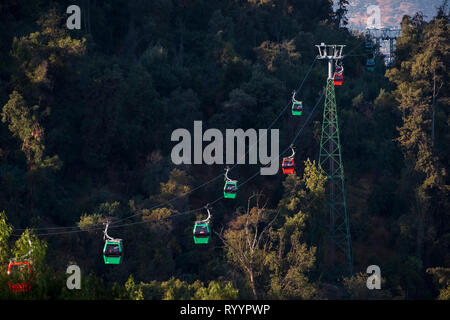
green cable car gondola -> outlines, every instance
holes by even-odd
[[[367,55],[372,53],[374,48],[374,44],[372,40],[372,37],[369,30],[366,30],[365,35],[364,49]]]
[[[224,197],[227,198],[232,198],[232,199],[236,198],[237,192],[237,181],[230,180],[230,181],[225,182],[224,191]]]
[[[236,198],[238,188],[237,186],[237,182],[236,180],[232,180],[228,177],[227,173],[228,175],[229,168],[226,169],[225,177],[224,194],[224,198],[229,198],[233,199]]]
[[[208,244],[209,242],[210,235],[209,224],[207,223],[201,223],[197,224],[197,222],[194,227],[193,232],[194,243],[197,244]]]
[[[372,53],[373,49],[373,43],[370,41],[366,41],[365,44],[365,52],[368,54]]]
[[[209,221],[211,217],[210,211],[209,210],[208,205],[204,207],[208,212],[208,216],[205,220],[197,221],[196,221],[194,226],[193,231],[194,244],[209,244],[210,234]]]
[[[298,116],[302,115],[303,106],[302,101],[298,101],[295,99],[295,95],[296,93],[294,90],[292,98],[292,115]]]
[[[299,102],[293,102],[292,105],[292,115],[298,115],[298,116],[302,115],[303,106],[301,101]]]
[[[104,238],[105,242],[103,252],[104,263],[107,264],[119,264],[122,262],[123,258],[123,251],[124,253],[122,239],[116,239],[112,238],[107,234],[107,230],[109,225],[109,222],[108,222],[105,229],[104,234]]]
[[[366,69],[369,71],[374,71],[375,69],[375,59],[371,58],[368,58],[366,62]]]
[[[104,246],[103,255],[105,264],[119,264],[122,262],[123,254],[123,247],[122,240],[118,240],[120,241],[106,241]]]

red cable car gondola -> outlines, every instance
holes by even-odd
[[[295,171],[295,164],[294,159],[286,158],[284,158],[282,164],[282,170],[284,174],[293,174]]]
[[[9,278],[8,283],[11,292],[27,292],[31,291],[31,284],[30,277],[31,271],[30,266],[30,262],[26,261],[22,262],[13,262],[11,261],[8,266],[7,274]]]
[[[339,74],[335,74],[334,79],[333,79],[335,87],[337,85],[339,85],[339,86],[343,84],[343,76]]]
[[[283,174],[293,174],[295,171],[295,163],[294,158],[295,152],[293,147],[291,144],[292,154],[292,155],[286,158],[283,158],[282,164],[282,168]]]
[[[27,292],[31,291],[32,274],[30,266],[31,262],[31,255],[33,251],[33,247],[30,239],[28,239],[29,248],[29,252],[24,256],[11,259],[9,263],[7,272],[8,280],[8,284],[11,292]]]
[[[336,66],[335,72],[333,77],[333,81],[335,86],[338,85],[342,85],[343,83],[343,70],[344,70],[342,66]]]

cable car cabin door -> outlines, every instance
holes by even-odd
[[[106,264],[119,264],[122,262],[123,258],[123,245],[122,241],[113,241],[107,240],[105,244],[103,252],[104,262]]]

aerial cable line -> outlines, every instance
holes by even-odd
[[[122,224],[115,224],[109,223],[109,228],[115,228],[126,227],[135,225],[148,223],[156,221],[163,220],[193,213],[204,209],[204,206],[199,208],[188,210],[180,213],[176,213],[172,215],[158,219],[150,219],[143,221],[139,221]],[[319,104],[323,97],[325,90],[323,92],[308,116],[301,128],[298,130],[296,135],[292,141],[291,145],[278,155],[278,159],[284,154],[291,149],[291,147],[300,134],[303,130],[311,118],[315,110]],[[104,230],[104,227],[94,227],[101,224],[96,224],[91,228],[84,230],[80,229],[78,230],[74,230],[58,232],[44,233],[36,234],[36,236],[41,236],[60,235],[95,231],[100,230]],[[238,185],[241,187],[249,182],[255,178],[259,174],[259,170],[249,178],[243,182]],[[222,196],[209,203],[209,205],[213,205],[223,199]],[[113,222],[115,223],[130,218],[132,216]],[[177,198],[182,197],[181,195],[166,202],[172,201]],[[144,214],[141,212],[133,215],[134,216]],[[12,236],[21,236],[16,234],[12,234]],[[162,204],[151,208],[160,206],[165,204]],[[76,227],[70,227],[73,228],[79,228],[78,226]],[[222,178],[222,175],[217,176]],[[200,186],[196,188],[197,190]],[[211,180],[215,180],[216,178]]]
[[[306,79],[309,75],[317,59],[317,56],[316,56],[310,66],[308,70],[299,87],[294,92],[295,95],[298,91],[300,91],[304,84]],[[289,102],[279,113],[275,119],[272,122],[267,129],[268,130],[271,129],[276,122],[284,113],[291,104],[291,102]],[[252,148],[258,143],[256,142],[250,146],[249,147],[248,151],[238,160],[236,164],[232,166],[229,170],[230,171],[235,168],[238,164],[239,160],[241,160],[245,158],[249,153]],[[264,136],[267,134],[267,130],[265,135],[263,132],[262,136]]]
[[[200,211],[206,207],[203,206],[198,208],[192,209],[165,217],[158,219],[150,219],[143,221],[139,221],[121,224],[111,225],[113,224],[109,223],[109,229],[115,228],[126,227],[134,225],[143,224],[167,219],[189,214]],[[65,231],[60,232],[44,233],[36,234],[36,236],[41,236],[60,235],[78,233],[84,232],[88,232],[100,230],[105,230],[104,226],[100,227],[94,227],[100,224],[96,224],[91,228],[83,230],[84,229]],[[254,178],[259,172],[258,170],[254,175],[242,183],[241,182],[240,187],[244,185]],[[223,199],[223,197],[219,197],[213,201],[208,203],[210,206],[218,202]],[[21,236],[18,234],[12,234],[12,236]]]
[[[292,150],[293,145],[298,137],[299,137],[301,133],[306,126],[309,121],[314,113],[315,110],[320,103],[325,93],[325,90],[323,90],[321,95],[317,101],[315,105],[309,114],[305,121],[301,127],[297,132],[296,135],[289,146],[281,152],[278,156],[278,160],[280,159],[282,155],[283,155],[290,150]],[[259,171],[256,172],[256,173],[249,178],[244,182],[238,185],[240,187],[250,181],[256,176],[258,175]]]
[[[215,180],[223,176],[219,175],[215,177],[192,189],[188,192],[184,194],[175,197],[160,204],[154,206],[148,209],[149,210],[153,210],[165,205],[176,200],[186,196],[191,193],[199,189]],[[73,229],[80,228],[77,226],[70,226],[66,227],[49,227],[37,228],[33,228],[33,230],[47,230],[68,229]],[[115,224],[121,221],[123,221],[142,214],[143,213],[138,213],[131,215],[112,222],[109,224],[111,225]],[[13,229],[17,231],[23,231],[27,229],[25,229]],[[103,223],[99,223],[94,225],[94,226],[102,224]]]
[[[178,213],[159,219],[150,219],[143,221],[132,222],[123,224],[115,225],[111,225],[111,223],[109,223],[109,229],[129,226],[134,225],[147,223],[155,221],[162,220],[179,216],[188,214],[202,210],[205,207],[200,207],[202,208],[199,208],[188,210],[184,212]],[[88,232],[100,230],[104,230],[106,229],[102,226],[103,227],[93,227],[83,230],[84,229],[65,231],[60,232],[44,233],[36,234],[36,236],[41,236],[60,235],[78,233],[84,232]],[[210,203],[210,205],[215,203],[222,199],[221,197]],[[12,236],[21,236],[17,234],[16,234],[12,234]],[[99,224],[94,225],[95,226]]]
[[[100,224],[96,224],[93,228],[82,230],[83,229],[58,232],[44,233],[36,234],[36,236],[60,235],[94,231],[99,230],[103,230],[103,227],[94,227]],[[115,228],[124,227],[141,224],[157,221],[159,219],[149,219],[145,221],[140,221],[123,224],[117,224],[119,221],[114,221],[115,224],[111,223],[109,224],[109,228]],[[298,131],[296,135],[291,144],[292,145],[298,137],[305,127],[321,100],[324,94],[324,91],[311,111],[303,125]],[[193,209],[183,212],[174,214],[160,219],[162,220],[188,214],[202,210],[204,207]],[[259,170],[249,178],[243,182],[238,185],[241,187],[247,183],[252,180],[259,174]],[[285,153],[291,149],[291,145],[279,154],[278,158]],[[223,199],[223,197],[220,197],[213,201],[209,203],[210,205],[214,204]],[[183,196],[184,195],[173,198],[166,202],[167,203],[172,201]],[[160,206],[165,205],[163,204],[153,206],[150,210]],[[134,216],[141,215],[144,213],[140,212],[133,215]],[[132,217],[132,216],[121,219],[120,221],[123,221]],[[195,190],[208,183],[207,182],[202,185],[195,188]],[[223,175],[221,175],[210,180],[214,180]],[[21,236],[16,234],[11,234],[14,236]],[[75,227],[69,227],[72,228],[80,228],[77,226]],[[70,228],[68,227],[61,227],[64,228]],[[44,227],[39,229],[45,229]]]
[[[201,188],[222,177],[222,175],[217,175],[217,176],[211,179],[192,189],[185,193],[175,197],[161,204],[153,206],[147,210],[153,210],[163,206],[188,195]],[[134,217],[143,214],[141,213],[136,213],[134,214],[120,219],[113,222],[112,224],[116,224],[117,223]]]
[[[207,185],[224,175],[220,174],[183,194],[175,197],[161,204],[156,205],[147,210],[153,210],[161,207],[178,199],[182,198],[191,194],[195,191]],[[129,225],[149,222],[153,220],[135,222],[130,224],[116,225],[118,223],[143,214],[143,212],[139,212],[129,216],[120,219],[110,223],[110,228],[125,226]],[[102,227],[98,227],[85,230],[74,230],[57,232],[36,234],[38,236],[67,234],[100,230],[105,229]],[[68,227],[53,227],[31,228],[35,230],[54,230],[75,229],[80,228],[77,226],[72,226]],[[310,66],[306,74],[296,92],[300,91],[311,71],[318,57],[316,56]],[[290,105],[290,101],[281,111],[268,127],[269,130],[272,127]],[[316,104],[302,127],[293,141],[296,140],[310,118],[318,104],[317,102]],[[174,217],[180,215],[198,211],[204,207],[169,216],[170,217]],[[244,182],[238,185],[242,186],[254,178],[259,172],[259,171]],[[244,157],[250,152],[250,150],[255,144],[249,147],[249,148]],[[230,171],[238,165],[237,163],[228,169]],[[278,158],[288,150],[290,149],[288,147],[285,151],[279,154]],[[222,196],[211,203],[212,204],[222,199]],[[25,229],[14,229],[20,231],[27,230]],[[94,227],[101,224],[93,224]],[[14,236],[18,236],[17,234],[13,234]],[[321,97],[322,99],[323,93]]]
[[[313,108],[305,122],[301,128],[297,133],[293,140],[291,141],[291,145],[293,145],[305,127],[306,124],[309,120],[322,99],[325,93],[325,90],[323,90],[321,95]]]
[[[36,234],[36,236],[57,235],[69,234],[76,233],[94,231],[99,230],[103,230],[103,227],[94,227],[101,224],[95,224],[93,228],[88,229],[84,230],[81,229],[77,230],[66,231],[47,233]],[[124,224],[117,224],[119,221],[123,221],[132,217],[133,216],[141,215],[144,213],[140,212],[133,215],[113,222],[116,224],[110,223],[109,228],[123,227],[128,226],[156,221],[152,219]],[[324,95],[324,91],[308,116],[302,127],[298,130],[296,135],[292,141],[291,145],[294,143],[309,121]],[[204,208],[192,209],[181,213],[177,213],[161,219],[166,219],[199,211]],[[249,178],[243,182],[238,185],[241,187],[247,183],[252,180],[259,174],[259,170]],[[47,229],[48,230],[52,229],[73,228],[80,228],[77,226],[75,227],[47,228],[40,228],[35,230]],[[292,148],[289,146],[283,151],[279,154],[278,159],[284,154]],[[214,204],[224,198],[220,197],[210,203],[210,205]],[[165,203],[154,206],[148,210],[152,210],[165,204]],[[166,202],[170,202],[174,200],[183,196],[184,195],[173,198]],[[210,180],[214,180],[223,175],[220,175]],[[200,188],[202,185],[195,188],[196,189]],[[14,234],[12,236],[18,236],[20,235]],[[15,230],[21,230],[20,228]]]

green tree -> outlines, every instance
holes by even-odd
[[[238,289],[234,288],[231,282],[223,283],[216,281],[210,281],[207,287],[202,287],[197,290],[194,295],[192,299],[199,300],[233,300],[238,298]]]
[[[0,212],[0,266],[4,266],[8,261],[10,257],[10,251],[8,243],[10,237],[12,233],[12,226],[8,224],[7,219],[7,217],[5,211],[1,211],[3,212]]]
[[[307,212],[311,212],[314,214],[319,214],[321,210],[325,193],[325,183],[327,178],[323,173],[319,171],[314,160],[313,162],[309,158],[303,163],[305,164],[303,176],[301,180],[296,174],[287,176],[283,184],[284,190],[284,194],[278,205],[281,215],[286,216],[296,214],[302,211]]]
[[[17,91],[13,91],[7,104],[4,105],[2,112],[2,120],[4,123],[8,123],[8,128],[21,142],[21,149],[25,154],[28,162],[31,166],[35,166],[41,162],[45,147],[43,143],[44,133],[43,129],[37,120],[35,112],[39,109],[39,106],[28,107],[24,99]]]
[[[309,299],[318,297],[318,291],[315,285],[310,282],[307,275],[313,269],[316,259],[316,248],[307,246],[308,237],[305,233],[306,226],[310,224],[310,215],[316,215],[320,213],[322,201],[324,197],[326,177],[317,169],[315,162],[308,159],[304,162],[305,166],[302,180],[296,175],[289,175],[283,183],[285,193],[279,203],[278,208],[285,222],[278,229],[273,231],[272,236],[276,245],[276,249],[270,257],[271,280],[270,289],[271,296],[278,299]]]
[[[11,53],[17,65],[16,70],[12,77],[14,90],[10,96],[9,100],[3,108],[2,121],[8,123],[9,128],[13,135],[19,138],[22,144],[22,150],[26,155],[29,165],[34,168],[43,160],[45,147],[44,140],[51,130],[45,127],[56,100],[54,95],[60,88],[60,80],[64,78],[75,61],[85,53],[85,41],[72,38],[63,24],[63,16],[53,9],[48,14],[42,15],[38,22],[41,30],[19,38],[14,36]]]
[[[134,279],[132,275],[131,274],[125,284],[125,289],[128,295],[129,299],[134,300],[143,300],[143,296],[142,289],[138,286],[135,284]]]
[[[45,259],[47,248],[47,244],[45,240],[41,240],[37,237],[32,229],[26,229],[15,243],[14,247],[12,248],[12,252],[15,258],[19,260],[24,257],[29,258],[32,262],[32,266],[36,273],[42,271],[45,265]]]
[[[312,269],[315,263],[315,259],[316,248],[312,247],[308,248],[303,238],[303,230],[305,227],[305,221],[306,215],[300,212],[291,217],[286,217],[286,221],[282,227],[273,233],[273,237],[278,240],[277,251],[267,256],[270,261],[271,278],[269,296],[278,299],[309,299],[317,297],[318,292],[314,285],[310,283],[307,275]]]
[[[400,57],[404,60],[400,65],[386,72],[387,77],[396,84],[395,96],[398,102],[398,107],[402,115],[402,124],[398,129],[399,134],[398,141],[402,148],[409,171],[409,179],[414,185],[414,205],[411,209],[415,216],[416,240],[416,255],[424,259],[424,244],[432,242],[447,233],[448,229],[444,230],[437,226],[448,218],[448,202],[444,199],[448,198],[450,187],[446,182],[447,174],[440,151],[435,146],[446,140],[445,136],[435,136],[435,127],[439,124],[435,120],[436,109],[441,105],[445,105],[448,100],[448,89],[442,85],[448,80],[448,65],[450,50],[450,43],[448,28],[447,17],[434,18],[428,24],[417,16],[413,19],[404,18],[402,24],[402,33],[398,41],[398,49]],[[440,125],[448,126],[442,122]]]
[[[272,225],[275,221],[276,216],[270,220],[271,211],[266,208],[261,194],[254,194],[248,200],[248,204],[246,210],[242,212],[242,207],[238,216],[229,223],[228,227],[220,237],[224,244],[227,259],[244,274],[252,293],[253,299],[258,299],[262,297],[261,287],[263,282],[263,277],[265,270],[268,266],[269,261],[267,258],[272,250],[272,244],[269,237]],[[251,207],[252,199],[256,202],[255,206]]]
[[[367,287],[367,281],[368,275],[361,272],[361,273],[354,274],[351,278],[343,278],[343,285],[346,291],[349,298],[359,300],[385,300],[391,298],[391,294],[384,288],[386,281],[383,277],[381,280],[381,289],[377,289],[369,290]]]
[[[434,276],[435,281],[440,289],[438,299],[441,300],[450,300],[450,268],[445,268],[440,267],[436,268],[428,268],[426,272]]]

